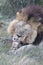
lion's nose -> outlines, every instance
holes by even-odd
[[[14,40],[18,40],[19,39],[15,37]]]
[[[13,37],[13,41],[16,42],[18,41],[18,36],[14,35]]]

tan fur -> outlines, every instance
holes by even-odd
[[[28,24],[30,24],[34,30],[37,30],[40,25],[41,27],[41,23],[34,20],[36,19],[32,18],[28,21]]]
[[[15,19],[16,20],[11,21],[9,25],[7,30],[9,34],[14,34],[15,30],[16,23],[19,22],[19,21]]]
[[[43,24],[41,24],[38,28],[38,33],[43,32]]]
[[[39,23],[41,22],[35,22],[37,21],[33,18],[31,18],[28,22],[27,17],[27,15],[21,12],[22,13],[17,12],[16,15],[16,19],[14,20],[9,24],[8,31],[9,34],[14,34],[15,27],[16,23],[22,21],[22,20],[27,23],[31,25],[33,29],[38,30],[38,32],[39,32],[43,31],[43,24]]]
[[[18,21],[22,20],[29,24],[34,28],[32,29],[38,30],[38,32],[39,32],[43,31],[43,24],[42,24],[32,17],[30,20],[27,20],[27,17],[28,15],[22,12],[20,13],[21,12],[17,12],[16,15],[16,19],[20,20]]]
[[[20,22],[22,20],[26,22],[27,20],[27,14],[22,13],[24,12],[19,13],[21,12],[17,12],[16,15],[16,20],[17,18]]]

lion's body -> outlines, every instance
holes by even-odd
[[[16,25],[18,23],[15,21],[18,20],[18,22],[23,21],[23,24],[25,22],[25,25],[26,25],[28,24],[31,25],[33,31],[33,33],[32,32],[33,36],[32,37],[33,38],[33,42],[31,42],[32,44],[39,44],[41,42],[41,40],[43,40],[43,7],[37,5],[33,5],[33,6],[26,7],[22,9],[20,11],[16,13],[16,20],[15,19],[13,23],[11,22],[8,28],[10,33],[11,32],[11,34],[15,35]],[[22,41],[23,42],[23,46],[25,41]],[[30,41],[32,41],[32,39],[30,38]],[[34,33],[34,31],[36,31],[36,33]],[[29,40],[29,37],[27,38]],[[27,43],[24,44],[27,45]],[[29,41],[28,44],[30,43]],[[37,35],[35,36],[35,34]],[[22,30],[23,31],[24,29]],[[27,30],[28,30],[29,28]],[[28,31],[28,32],[30,32]],[[16,33],[18,33],[16,32]],[[37,37],[35,38],[35,37]],[[19,32],[20,33],[20,32]],[[37,34],[36,34],[37,33]],[[29,35],[28,35],[29,36]],[[25,37],[25,36],[24,36]],[[34,37],[34,38],[33,37]],[[21,40],[20,40],[21,41]],[[27,42],[27,41],[26,41]]]

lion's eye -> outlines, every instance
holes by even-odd
[[[18,37],[20,37],[22,36],[17,34]]]

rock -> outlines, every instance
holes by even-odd
[[[24,46],[20,48],[14,52],[14,51],[11,53],[9,52],[5,54],[5,53],[0,54],[0,65],[43,65],[43,50],[42,52],[43,48],[41,50],[39,46],[27,45],[28,46]]]

